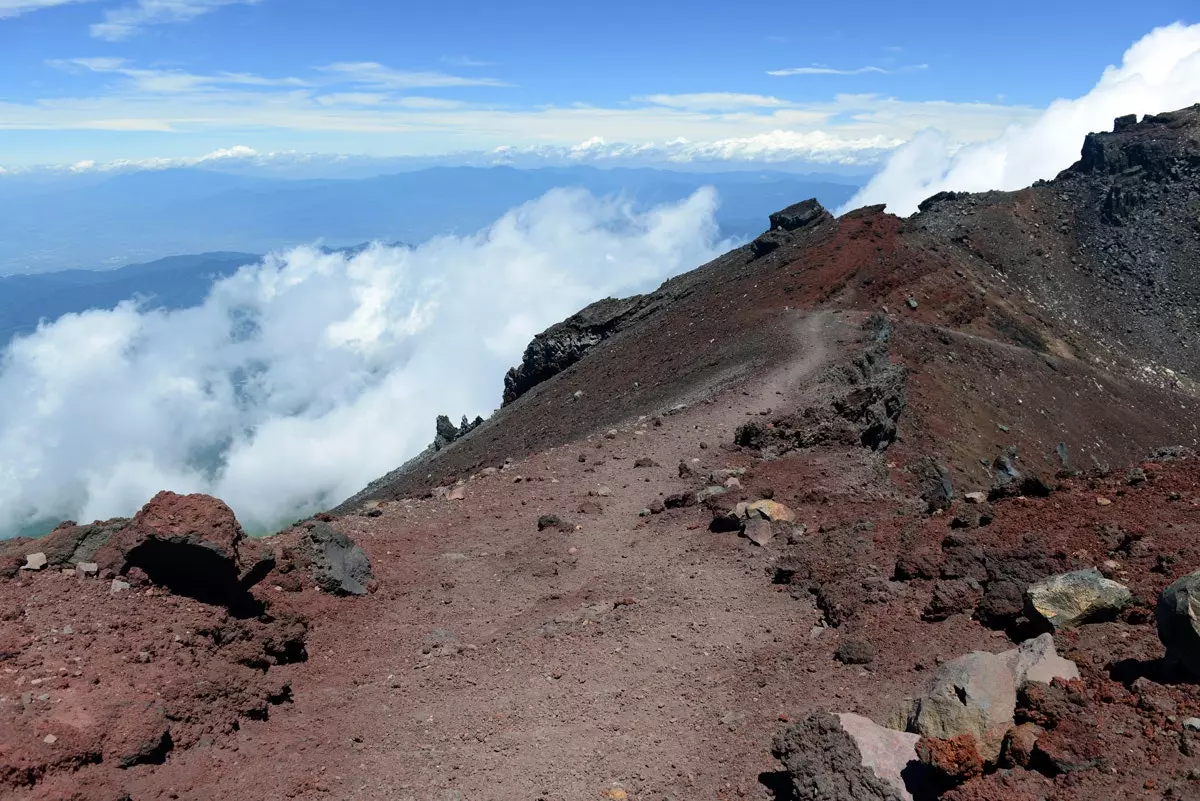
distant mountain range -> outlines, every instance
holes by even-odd
[[[691,173],[657,169],[602,169],[583,167],[534,169],[455,167],[437,168],[357,179],[284,179],[183,168],[125,173],[102,179],[92,174],[50,181],[0,178],[0,275],[41,273],[82,267],[107,269],[182,253],[221,252],[263,252],[315,241],[336,247],[377,240],[419,243],[439,234],[474,232],[494,221],[506,211],[560,186],[583,187],[598,195],[622,193],[641,207],[683,199],[703,185],[717,188],[721,204],[717,217],[725,236],[755,236],[770,212],[804,198],[815,197],[830,208],[850,200],[862,182],[854,177],[810,176],[776,172]],[[176,270],[179,266],[165,261],[151,272]]]
[[[54,320],[65,314],[100,308],[111,308],[124,300],[141,297],[147,308],[185,308],[201,304],[214,280],[231,274],[244,265],[253,263],[262,257],[253,254],[229,252],[215,252],[195,255],[169,257],[145,264],[131,265],[113,270],[73,270],[33,275],[0,276],[0,347],[6,345],[14,336],[35,330],[40,319]]]

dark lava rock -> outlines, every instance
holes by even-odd
[[[816,712],[800,723],[789,725],[774,737],[772,753],[783,764],[794,798],[809,801],[899,801],[900,796],[891,785],[862,764],[862,756],[853,738],[844,731],[838,718],[826,712]]]
[[[569,367],[580,359],[591,349],[618,331],[646,306],[649,297],[640,295],[624,299],[606,298],[588,306],[571,317],[538,334],[526,348],[520,365],[509,370],[506,376],[503,403],[508,405],[537,385]]]
[[[550,528],[558,530],[564,533],[569,533],[574,531],[574,525],[562,519],[558,515],[548,514],[539,517],[537,523],[538,532]]]
[[[1007,627],[1014,623],[1024,610],[1024,585],[1010,580],[997,580],[988,582],[982,598],[976,606],[976,616],[980,622],[989,627],[999,629]]]
[[[791,232],[804,228],[814,227],[822,222],[834,220],[832,216],[816,199],[808,199],[771,214],[769,218],[771,231],[783,230]]]
[[[982,595],[980,584],[970,579],[938,581],[934,586],[933,595],[923,611],[922,619],[929,622],[936,622],[944,620],[955,614],[970,614]]]
[[[858,640],[845,640],[839,645],[834,658],[846,665],[856,665],[869,664],[875,660],[875,650],[873,646],[866,642]]]
[[[476,428],[482,425],[484,421],[482,417],[477,416],[474,421],[469,421],[465,414],[461,420],[460,425],[456,427],[446,415],[440,415],[436,418],[435,427],[435,437],[432,447],[437,451],[465,436]]]
[[[897,560],[894,570],[894,579],[901,581],[906,581],[914,579],[933,579],[939,576],[942,556],[929,550],[921,549],[903,553]]]
[[[323,591],[338,595],[367,595],[373,576],[369,559],[364,551],[348,537],[325,523],[316,521],[300,536],[299,549],[306,561],[316,583]]]
[[[92,562],[100,548],[132,523],[129,519],[119,518],[86,525],[77,525],[69,521],[61,524],[38,543],[37,549],[46,554],[48,568],[65,568],[72,567],[80,562]]]
[[[949,509],[954,496],[951,476],[948,469],[934,458],[926,457],[917,462],[913,469],[920,483],[921,491],[921,498],[926,501],[929,511]]]
[[[1159,597],[1155,613],[1158,635],[1166,649],[1168,656],[1183,665],[1187,671],[1200,679],[1200,570],[1180,578],[1163,590]]]

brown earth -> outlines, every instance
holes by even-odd
[[[668,283],[573,364],[522,393],[471,433],[380,481],[321,519],[359,544],[372,560],[371,594],[341,598],[322,592],[299,560],[306,527],[266,541],[272,555],[239,553],[239,579],[259,606],[239,607],[113,564],[134,586],[113,594],[109,580],[15,569],[37,542],[6,545],[12,577],[0,583],[0,785],[12,799],[429,799],[787,799],[771,740],[780,727],[821,708],[883,719],[942,662],[971,650],[1005,651],[1032,630],[1019,605],[1023,587],[1049,574],[1093,566],[1132,589],[1136,603],[1118,619],[1055,634],[1058,651],[1078,663],[1083,679],[1022,700],[1018,713],[1045,730],[1022,761],[971,779],[943,797],[958,799],[1200,798],[1199,737],[1181,722],[1200,713],[1200,689],[1167,666],[1152,621],[1157,592],[1200,564],[1200,461],[1184,449],[1150,460],[1161,446],[1197,446],[1198,403],[1188,341],[1154,350],[1154,314],[1127,319],[1044,302],[1026,241],[1003,227],[1028,224],[1022,210],[1047,193],[1075,199],[1073,237],[1042,268],[1055,274],[1100,252],[1136,253],[1130,238],[1157,219],[1123,204],[1120,234],[1112,234],[1110,176],[1079,168],[1069,177],[1022,192],[944,199],[909,221],[867,208],[838,219],[815,216]],[[1128,151],[1162,141],[1166,159],[1195,152],[1179,123],[1152,121],[1111,136]],[[735,503],[765,498],[787,505],[797,520],[746,529],[770,541],[759,547],[727,522]],[[134,521],[161,539],[177,520],[145,513]],[[695,491],[728,481],[727,492],[696,503]],[[990,504],[965,503],[970,491],[991,493]]]

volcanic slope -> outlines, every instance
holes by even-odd
[[[252,615],[179,596],[141,574],[123,593],[56,571],[22,571],[0,584],[5,627],[0,779],[14,798],[454,799],[786,799],[791,780],[770,752],[778,729],[821,708],[884,720],[944,662],[970,650],[1004,651],[1029,633],[1020,592],[1047,575],[1096,565],[1134,591],[1130,610],[1113,620],[1055,634],[1056,645],[1081,671],[1041,742],[1055,769],[1036,763],[959,777],[948,798],[1197,797],[1193,740],[1180,721],[1200,714],[1200,690],[1166,672],[1149,607],[1170,580],[1200,566],[1200,463],[1185,449],[1198,441],[1194,306],[1184,302],[1200,280],[1194,256],[1200,109],[1184,110],[1089,138],[1082,161],[1054,181],[1015,193],[939,198],[906,221],[869,207],[836,219],[810,201],[775,214],[764,236],[642,297],[601,303],[540,335],[506,381],[506,404],[494,417],[379,481],[335,510],[266,541],[270,559],[240,545],[236,588],[262,606]],[[301,569],[304,547],[346,548],[345,534],[371,558],[369,594],[336,598],[326,575]],[[158,499],[133,522],[129,543],[178,541],[157,506],[199,503]],[[111,759],[103,732],[132,729],[152,711],[151,746]],[[740,521],[738,503],[759,503],[776,522]],[[1154,245],[1153,289],[1133,266]],[[97,532],[64,527],[56,536],[82,541]],[[14,556],[45,546],[22,541],[7,549]],[[1087,758],[1070,762],[1072,730]],[[992,503],[965,503],[977,491]]]

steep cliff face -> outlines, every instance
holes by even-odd
[[[958,251],[995,269],[1032,304],[1053,316],[1056,328],[1075,333],[1098,358],[1118,361],[1168,386],[1200,378],[1200,188],[1200,109],[1199,105],[1175,112],[1148,116],[1138,123],[1133,117],[1118,118],[1112,132],[1090,134],[1083,145],[1081,160],[1054,179],[1018,192],[944,195],[930,200],[911,222],[912,228],[932,233]]]

